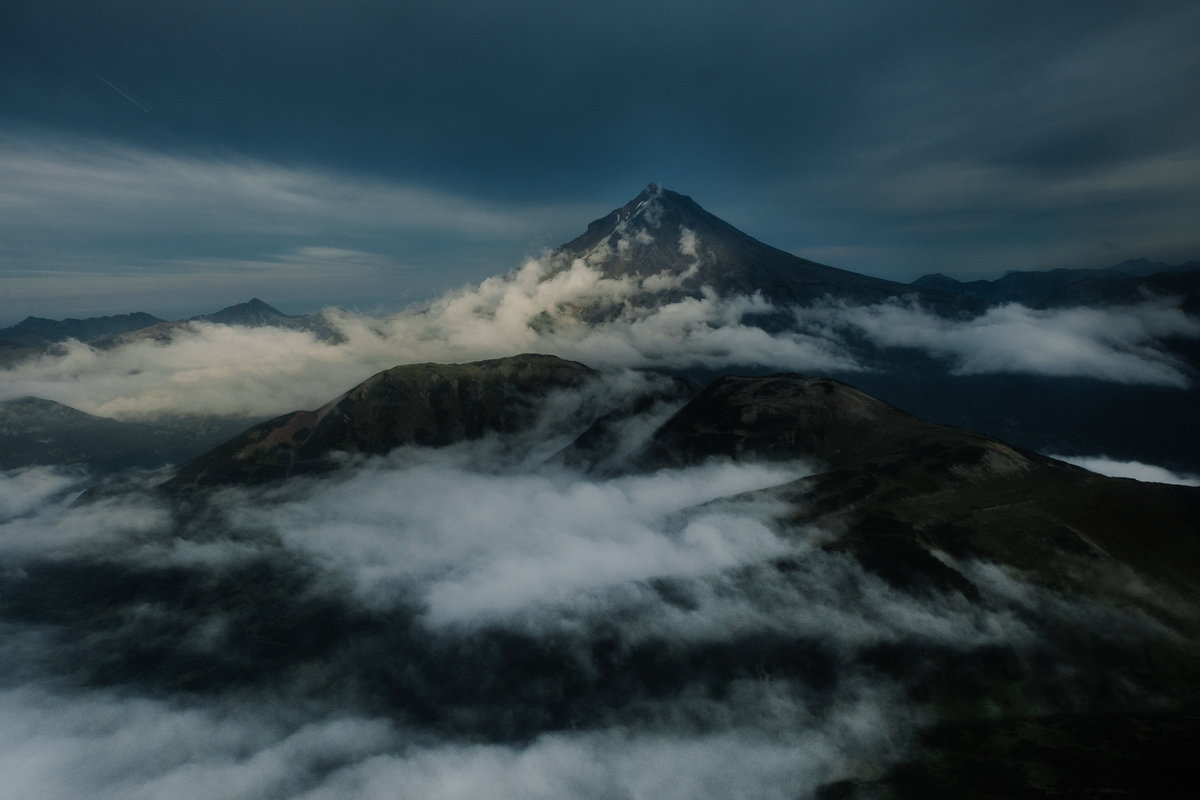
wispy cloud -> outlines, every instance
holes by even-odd
[[[434,189],[319,169],[297,167],[240,157],[187,155],[96,140],[53,136],[39,140],[6,138],[0,145],[0,176],[6,189],[0,195],[0,205],[8,225],[34,225],[33,230],[62,229],[130,238],[218,231],[225,235],[304,232],[309,230],[378,231],[386,226],[395,231],[442,231],[464,236],[522,236],[528,232],[538,209],[502,208]]]
[[[1173,472],[1163,467],[1136,461],[1115,459],[1105,456],[1089,456],[1079,455],[1071,456],[1055,454],[1051,457],[1076,465],[1093,472],[1111,477],[1129,478],[1141,481],[1163,483],[1188,486],[1200,486],[1200,476]]]
[[[214,310],[200,305],[199,293],[223,305],[261,293],[281,302],[300,295],[311,306],[354,298],[399,305],[412,290],[425,295],[504,269],[498,251],[515,260],[550,232],[586,216],[571,206],[504,205],[425,186],[324,169],[217,154],[180,153],[83,138],[29,135],[0,138],[0,274],[6,275],[6,314],[108,313],[118,299],[135,310],[188,309],[184,315]],[[394,264],[409,269],[408,274],[392,273],[390,285],[379,279],[379,271]],[[304,267],[323,263],[325,274]],[[291,281],[307,284],[300,291]]]
[[[967,321],[937,317],[916,306],[895,303],[824,311],[830,324],[840,323],[856,328],[874,341],[885,346],[915,348],[953,360],[952,369],[959,374],[1016,373],[1095,378],[1122,383],[1186,387],[1190,385],[1189,367],[1163,349],[1163,341],[1172,337],[1200,338],[1200,319],[1185,314],[1169,297],[1128,307],[1033,310],[1015,303],[988,310],[984,315]]]
[[[578,798],[622,796],[794,798],[897,758],[930,710],[917,701],[922,672],[878,668],[878,646],[916,654],[911,663],[963,672],[964,660],[1002,658],[1031,685],[1054,687],[1057,676],[1035,666],[1052,661],[1067,675],[1077,666],[1064,643],[1096,635],[1134,648],[1161,631],[1137,613],[1090,603],[1021,583],[996,565],[947,561],[978,587],[981,597],[910,595],[862,568],[852,557],[819,547],[826,534],[783,522],[787,508],[771,489],[805,474],[803,465],[714,464],[625,478],[593,479],[571,471],[506,465],[484,441],[443,451],[401,451],[384,458],[348,461],[338,473],[275,487],[214,492],[176,515],[163,500],[130,494],[72,507],[62,493],[78,479],[49,469],[0,474],[0,499],[36,494],[38,509],[10,502],[0,510],[0,578],[5,594],[0,642],[0,764],[8,789],[35,800],[64,800],[88,793],[138,798],[252,798],[417,797]]]

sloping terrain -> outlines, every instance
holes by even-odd
[[[257,426],[182,468],[167,489],[100,493],[60,514],[39,541],[9,554],[20,567],[0,574],[0,618],[15,635],[14,675],[49,674],[84,697],[116,691],[206,710],[228,703],[283,704],[314,730],[334,719],[386,719],[389,759],[413,746],[530,754],[554,746],[560,760],[603,751],[621,761],[648,747],[706,755],[680,768],[693,777],[713,766],[739,787],[755,781],[770,796],[915,796],[913,792],[987,791],[971,765],[993,750],[1022,764],[1064,763],[1045,786],[1117,786],[1102,769],[1107,747],[1059,741],[1100,718],[1109,738],[1188,735],[1200,698],[1199,490],[1104,478],[969,431],[927,423],[840,382],[792,374],[720,378],[706,387],[603,373],[555,357],[527,355],[461,365],[412,364],[383,372],[315,411],[301,411]],[[333,754],[317,774],[352,767]],[[1171,749],[1156,749],[1169,769],[1179,766]],[[1004,786],[1034,786],[1018,775]]]
[[[396,367],[377,374],[349,392],[314,411],[298,411],[255,426],[224,445],[181,466],[171,485],[234,483],[267,480],[335,467],[327,458],[334,453],[384,454],[403,445],[438,447],[476,439],[486,434],[519,431],[534,424],[540,401],[555,390],[577,388],[597,374],[588,367],[549,356],[527,355],[463,365],[416,364]]]
[[[564,269],[577,260],[600,270],[605,277],[642,279],[644,294],[637,298],[643,305],[677,293],[695,294],[704,286],[723,296],[762,294],[767,299],[783,305],[812,303],[829,299],[857,304],[882,301],[893,297],[910,297],[949,311],[961,311],[979,306],[970,299],[957,303],[940,292],[884,280],[813,262],[760,242],[702,208],[693,199],[652,183],[628,204],[589,224],[584,234],[558,248],[553,255]],[[656,276],[672,285],[666,290],[657,289]]]
[[[156,468],[178,463],[223,441],[245,424],[244,420],[220,419],[175,418],[154,424],[122,421],[95,416],[56,402],[33,397],[0,401],[0,469],[15,469],[34,466],[67,465],[85,466],[103,473],[133,468]]]

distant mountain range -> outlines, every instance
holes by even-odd
[[[1012,270],[999,279],[963,282],[939,273],[926,275],[907,285],[814,262],[764,244],[703,209],[695,200],[652,183],[630,202],[588,225],[585,233],[552,251],[550,279],[580,262],[609,280],[630,282],[633,288],[617,302],[649,308],[684,297],[700,297],[706,291],[725,297],[758,295],[782,308],[830,302],[861,306],[896,299],[918,303],[931,312],[958,318],[976,316],[990,306],[1016,302],[1031,308],[1098,307],[1134,303],[1152,295],[1181,297],[1184,311],[1200,315],[1200,260],[1174,265],[1137,258],[1103,269]],[[10,363],[70,338],[107,348],[138,338],[169,338],[175,328],[188,322],[307,330],[332,341],[338,336],[321,314],[287,315],[255,297],[249,301],[180,321],[167,321],[142,312],[97,318],[56,320],[32,317],[0,332],[0,363]],[[597,299],[572,310],[585,321],[600,324],[620,311],[611,299]],[[785,313],[777,319],[762,317],[755,321],[774,331],[789,324]]]
[[[584,233],[551,253],[552,277],[579,261],[608,279],[634,281],[637,289],[627,301],[646,307],[709,291],[724,297],[758,295],[781,306],[804,305],[826,301],[863,305],[899,298],[916,302],[937,313],[962,316],[981,313],[987,306],[1016,302],[1034,308],[1113,305],[1136,302],[1148,294],[1180,296],[1188,313],[1200,313],[1200,260],[1175,265],[1135,258],[1110,267],[1089,269],[1012,270],[996,280],[961,281],[939,273],[927,274],[907,285],[813,262],[758,241],[700,207],[692,198],[651,183],[630,202],[588,225]],[[175,326],[191,321],[231,325],[309,330],[327,338],[337,336],[320,314],[287,315],[255,297],[248,301],[180,321],[167,321],[143,312],[93,318],[56,320],[32,317],[0,331],[0,354],[22,354],[70,339],[107,346],[127,340],[126,335],[163,336]],[[576,309],[596,323],[611,315],[611,309]]]
[[[249,327],[277,327],[299,330],[308,330],[323,336],[333,336],[331,326],[319,315],[285,315],[257,297],[246,302],[227,307],[215,313],[198,315],[182,321],[168,321],[143,312],[83,319],[67,319],[58,321],[30,316],[16,325],[0,330],[0,365],[10,363],[45,350],[52,345],[72,339],[102,348],[111,347],[139,338],[169,338],[173,330],[190,322],[202,322]]]
[[[14,326],[0,330],[0,343],[10,347],[39,347],[46,344],[71,339],[87,341],[149,327],[166,321],[146,313],[136,313],[81,319],[67,319],[58,321],[30,316]]]
[[[1086,306],[1105,306],[1135,303],[1151,295],[1172,295],[1184,298],[1182,307],[1190,313],[1200,313],[1200,261],[1192,261],[1177,265],[1138,259],[1123,262],[1112,267],[1101,269],[1056,269],[1040,271],[1010,271],[999,279],[962,282],[939,273],[925,275],[913,282],[914,286],[960,297],[976,298],[990,305],[1017,303],[1033,308],[1056,308]]]
[[[245,427],[245,419],[176,417],[150,423],[121,421],[95,416],[56,402],[34,397],[0,401],[0,470],[40,465],[76,465],[89,467],[103,473],[117,472],[132,468],[156,468],[176,464],[220,443]]]

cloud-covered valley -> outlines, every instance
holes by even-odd
[[[601,478],[540,462],[499,462],[495,442],[481,441],[442,450],[401,449],[385,457],[349,460],[334,474],[180,499],[141,490],[75,502],[88,477],[50,467],[0,474],[0,618],[5,676],[0,682],[0,755],[6,792],[36,800],[79,796],[256,798],[431,797],[806,797],[827,781],[868,773],[904,755],[917,727],[933,713],[920,698],[949,679],[969,695],[1002,674],[1025,682],[1021,699],[995,694],[987,701],[1029,710],[1056,707],[1062,679],[1078,690],[1139,701],[1147,689],[1100,671],[1090,688],[1066,667],[1051,674],[1036,666],[1104,633],[1100,654],[1167,634],[1137,611],[1061,596],[984,563],[956,562],[977,595],[935,588],[898,588],[825,543],[829,533],[790,522],[779,492],[812,472],[806,463],[708,463],[686,468]]]

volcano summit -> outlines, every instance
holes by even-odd
[[[955,306],[944,294],[823,265],[764,244],[703,209],[691,198],[651,183],[628,204],[591,223],[582,235],[556,249],[552,258],[560,270],[578,260],[610,279],[635,279],[644,293],[641,303],[662,302],[666,297],[698,296],[705,287],[723,297],[759,295],[778,305],[805,305],[828,299],[862,305],[900,297],[943,306]],[[968,303],[958,303],[961,308],[974,307]]]

